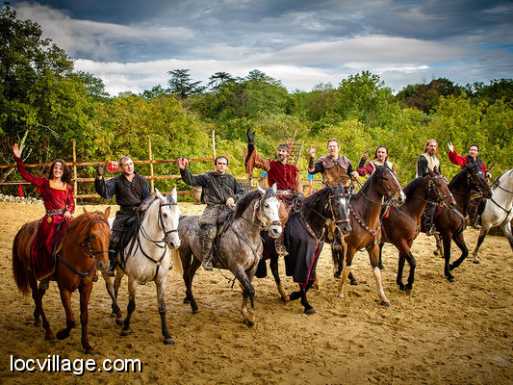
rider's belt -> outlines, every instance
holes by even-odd
[[[131,214],[135,212],[137,210],[138,206],[121,206],[120,208],[120,212],[126,213],[130,213]]]
[[[65,213],[66,209],[56,209],[52,210],[48,210],[46,211],[47,221],[48,223],[52,223],[53,219],[52,218],[53,216],[62,215]]]

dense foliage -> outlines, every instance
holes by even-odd
[[[241,79],[222,71],[213,74],[206,85],[192,79],[187,69],[170,69],[169,89],[158,85],[138,95],[128,93],[115,97],[108,96],[101,80],[87,73],[73,71],[73,63],[64,52],[47,39],[43,39],[40,26],[29,20],[19,20],[11,8],[3,7],[0,12],[0,159],[5,163],[11,160],[10,145],[26,134],[25,153],[32,162],[46,161],[56,157],[71,158],[71,139],[76,138],[80,160],[111,159],[127,153],[136,158],[147,158],[147,136],[152,138],[154,157],[159,159],[181,156],[211,156],[211,132],[216,130],[217,152],[227,154],[232,160],[231,169],[242,177],[245,133],[249,127],[257,132],[257,147],[265,156],[273,156],[275,145],[290,138],[307,146],[314,145],[322,154],[327,138],[337,138],[344,153],[356,164],[364,151],[372,154],[378,144],[388,145],[391,159],[398,165],[400,179],[405,182],[414,176],[415,161],[426,140],[432,137],[438,139],[444,154],[449,140],[463,153],[472,142],[480,144],[482,157],[492,165],[495,176],[512,167],[510,159],[513,152],[513,79],[500,79],[487,84],[457,85],[447,79],[436,79],[427,84],[408,85],[396,95],[382,81],[379,76],[365,71],[342,80],[338,85],[321,84],[310,91],[289,92],[281,83],[256,69]],[[442,154],[445,172],[449,176],[457,172],[457,166],[449,166],[446,155]],[[175,166],[158,166],[160,172],[177,173]],[[299,162],[303,170],[307,169],[304,155]],[[198,165],[196,171],[210,168],[209,164]]]

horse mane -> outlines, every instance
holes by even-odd
[[[470,170],[470,168],[465,167],[457,174],[453,177],[449,184],[449,188],[453,189],[454,188],[461,185],[467,185],[466,177],[468,173]]]
[[[70,224],[65,234],[73,234],[74,239],[80,239],[84,238],[89,231],[91,223],[103,222],[107,223],[104,217],[104,213],[99,211],[91,212],[84,213],[73,219]]]
[[[374,172],[365,182],[361,188],[355,196],[355,198],[360,198],[362,195],[367,193],[369,189],[371,184],[375,178],[382,177],[385,171],[385,167],[383,166],[377,166]]]
[[[303,204],[304,207],[310,207],[314,205],[322,195],[331,190],[330,189],[329,187],[325,187],[315,192],[304,199]]]
[[[260,194],[258,190],[254,190],[249,192],[244,195],[237,201],[236,208],[234,214],[234,219],[241,217],[246,210],[253,201],[258,197],[260,197]]]
[[[403,191],[407,197],[408,198],[410,198],[412,194],[416,193],[415,192],[424,181],[424,177],[418,177],[413,180],[405,187],[404,187]]]

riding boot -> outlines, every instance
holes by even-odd
[[[469,203],[468,207],[469,223],[472,227],[476,229],[480,229],[481,227],[479,224],[479,213],[480,199],[476,200],[471,200]]]
[[[199,237],[201,250],[200,250],[202,261],[202,265],[204,269],[209,271],[213,270],[213,266],[212,259],[213,256],[212,249],[213,242],[215,238],[216,232],[216,225],[201,225],[200,228]]]
[[[105,273],[109,276],[114,276],[115,269],[117,265],[117,258],[118,250],[119,236],[113,232],[110,240],[109,247],[108,256],[109,254],[109,267],[107,272]]]
[[[428,205],[426,206],[424,214],[422,218],[422,230],[429,236],[434,235],[435,232],[434,219],[436,208],[435,204],[428,203]]]

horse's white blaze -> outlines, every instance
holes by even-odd
[[[378,294],[383,302],[384,303],[388,304],[390,303],[388,299],[385,294],[382,279],[381,270],[377,266],[373,268],[373,271],[375,278],[378,291]]]

